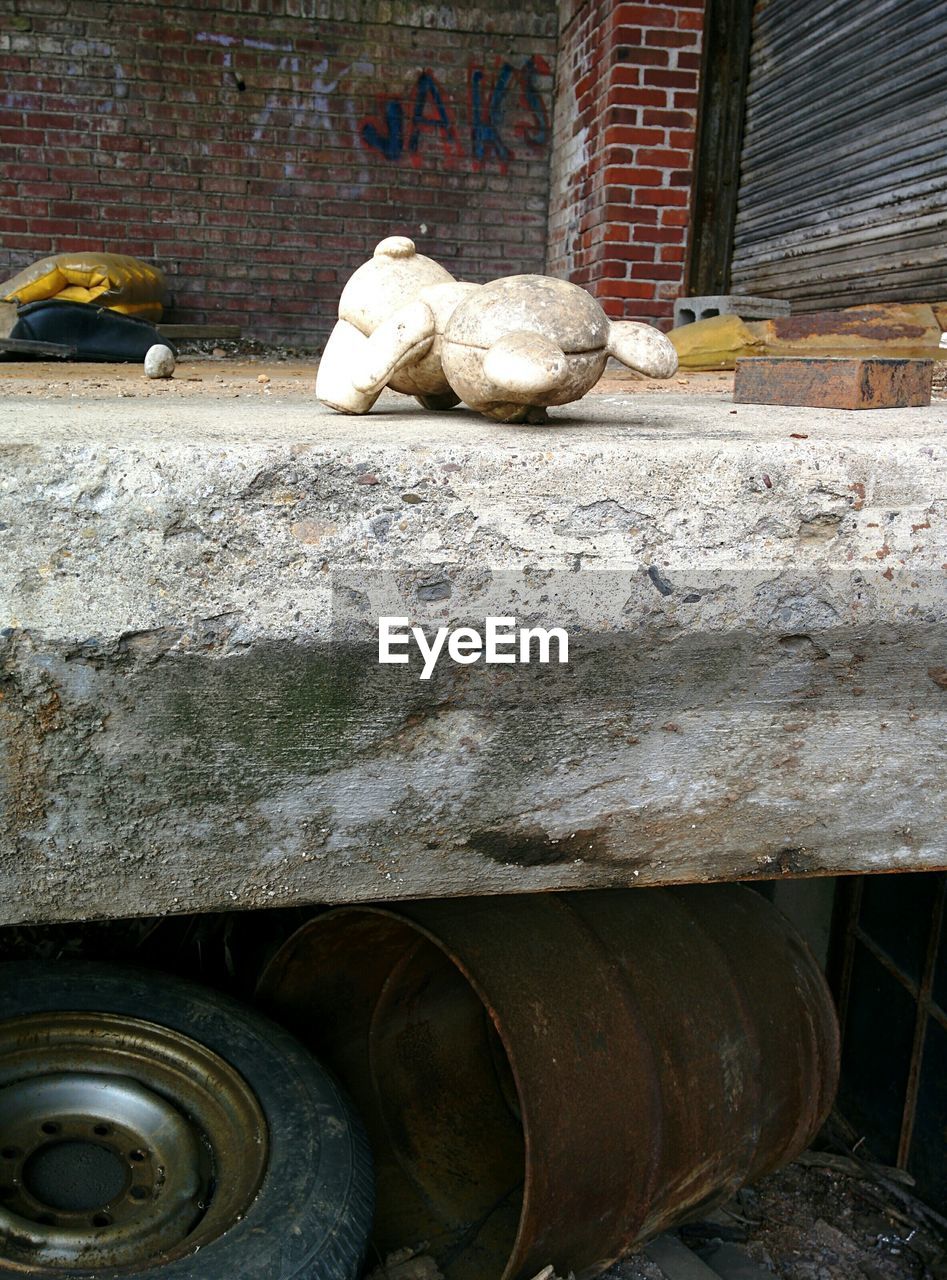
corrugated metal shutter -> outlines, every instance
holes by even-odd
[[[764,0],[756,5],[731,283],[734,292],[793,298],[798,311],[882,300],[947,301],[947,2],[941,0]]]

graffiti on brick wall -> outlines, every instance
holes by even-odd
[[[252,140],[260,141],[266,133],[274,114],[278,112],[288,113],[294,129],[317,129],[332,137],[338,133],[338,122],[335,117],[340,105],[351,129],[355,128],[354,104],[347,95],[339,104],[339,86],[353,73],[364,76],[374,71],[372,63],[363,60],[350,64],[333,74],[329,74],[329,60],[325,58],[308,65],[297,55],[284,55],[277,66],[278,73],[290,73],[294,87],[291,93],[272,92],[268,95],[264,109],[257,116]]]
[[[267,91],[263,106],[252,115],[251,144],[273,139],[286,130],[319,131],[337,145],[347,134],[354,145],[394,163],[405,161],[417,167],[438,157],[451,168],[468,162],[475,168],[494,162],[503,170],[517,157],[536,155],[548,148],[550,127],[542,82],[552,71],[542,55],[533,55],[519,64],[499,59],[491,71],[478,61],[468,65],[466,89],[452,94],[428,68],[418,74],[407,96],[381,95],[375,114],[359,119],[356,101],[371,97],[375,66],[365,59],[332,68],[328,57],[308,57],[297,52],[292,41],[275,42],[199,31],[196,41],[221,47],[224,72],[240,85],[235,56],[241,49],[279,54],[274,73],[284,83]]]
[[[447,98],[434,76],[426,70],[418,76],[411,111],[406,144],[405,113],[403,104],[399,99],[390,98],[385,101],[383,125],[370,119],[362,123],[360,133],[363,142],[389,160],[398,161],[406,151],[410,156],[420,158],[423,138],[437,139],[446,159],[461,156],[461,147],[452,112],[449,107]]]
[[[356,112],[352,97],[340,91],[342,84],[352,76],[365,77],[374,74],[374,64],[361,58],[332,72],[328,57],[308,58],[295,52],[291,41],[278,43],[199,31],[197,42],[219,45],[223,48],[223,68],[239,86],[242,82],[236,70],[235,49],[241,49],[281,53],[275,69],[277,77],[288,84],[287,88],[271,89],[266,95],[264,107],[253,114],[252,142],[260,142],[277,129],[318,130],[332,138],[339,134],[340,114],[354,137],[357,132]]]
[[[465,119],[458,123],[458,112],[449,94],[428,69],[419,74],[408,102],[391,95],[380,100],[378,114],[361,122],[360,139],[366,147],[394,163],[406,158],[417,167],[429,156],[439,154],[448,166],[469,159],[476,168],[494,159],[503,170],[524,146],[526,155],[538,153],[548,145],[550,129],[546,106],[540,87],[541,77],[550,75],[549,65],[537,54],[518,67],[507,61],[499,63],[491,77],[482,65],[472,64],[468,69]]]

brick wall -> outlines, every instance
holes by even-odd
[[[667,327],[684,280],[695,137],[704,0],[666,0],[662,3],[615,3],[611,0],[561,0],[559,57],[554,120],[547,270],[589,287],[612,317],[653,321]]]
[[[104,247],[156,261],[172,279],[178,320],[242,322],[248,335],[316,347],[331,327],[341,283],[381,237],[394,232],[410,235],[458,276],[476,280],[543,268],[546,240],[551,104],[556,42],[556,0],[495,0],[437,5],[374,0],[16,0],[16,14],[0,14],[0,279],[46,252]]]

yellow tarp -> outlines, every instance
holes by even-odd
[[[98,304],[112,310],[154,321],[161,319],[166,291],[165,277],[158,268],[127,255],[84,251],[79,253],[54,255],[38,261],[0,285],[0,300],[21,305],[50,299]]]
[[[734,314],[712,317],[674,329],[668,335],[677,352],[682,369],[733,369],[738,357],[767,356],[869,355],[944,359],[947,351],[939,347],[941,328],[936,309],[927,304],[878,303],[825,312],[804,313],[774,320],[746,323]]]
[[[751,327],[736,315],[721,315],[694,322],[672,330],[668,335],[677,352],[681,369],[734,369],[737,357],[766,354],[762,337],[754,333]]]

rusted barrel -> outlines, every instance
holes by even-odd
[[[793,1158],[813,1139],[832,1102],[838,1071],[838,1031],[830,995],[812,955],[781,915],[764,898],[738,885],[412,902],[396,909],[342,908],[317,917],[295,933],[269,964],[259,987],[263,1003],[302,1037],[347,1086],[367,1123],[377,1164],[378,1204],[374,1243],[380,1252],[425,1242],[449,1280],[528,1280],[549,1262],[559,1274],[597,1275],[637,1242]]]

